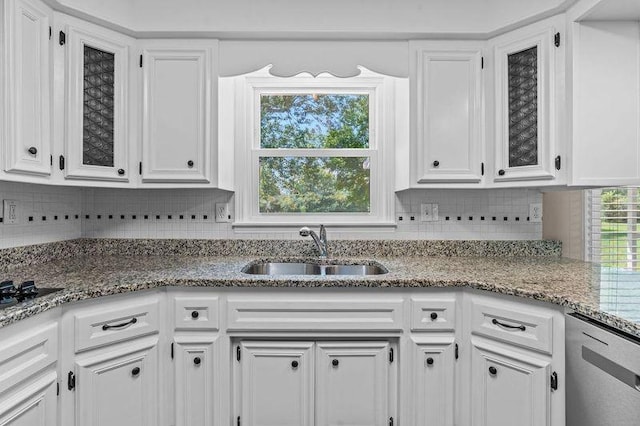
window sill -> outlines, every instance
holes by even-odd
[[[344,230],[356,228],[360,231],[369,229],[377,231],[385,230],[394,231],[398,225],[394,222],[366,222],[362,221],[354,222],[342,222],[332,223],[329,221],[315,222],[317,221],[288,221],[286,222],[236,222],[232,223],[232,227],[239,232],[250,232],[253,230],[258,230],[264,232],[270,229],[275,231],[290,230],[296,230],[303,226],[316,227],[323,223],[329,230],[337,228]]]

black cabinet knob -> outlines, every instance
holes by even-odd
[[[199,316],[199,312],[194,310],[194,311],[191,312],[191,316],[193,319],[197,319]]]
[[[427,365],[433,365],[434,361],[434,359],[430,357],[428,359],[427,357],[426,363],[427,361]]]
[[[434,160],[436,161],[433,161],[433,166],[435,167],[439,167],[439,163],[440,164],[438,160]]]
[[[491,375],[495,375],[497,374],[497,370],[496,367],[492,366],[489,367],[489,372]]]
[[[121,176],[125,174],[125,170],[123,169],[118,169],[117,173]]]
[[[28,150],[28,152],[32,155],[36,155],[38,151],[36,147],[30,147]]]
[[[195,365],[200,365],[201,363],[201,358],[199,357],[195,357],[193,362],[194,362]]]
[[[335,367],[337,367],[339,364],[339,360],[337,359],[333,359],[332,361],[332,365]]]
[[[191,160],[190,159],[187,163],[188,167],[192,167],[194,166],[194,162]]]
[[[140,368],[138,367],[134,367],[131,372],[132,375],[135,376],[139,375],[140,371]]]
[[[292,361],[291,365],[294,369],[298,367],[299,365],[298,361]]]
[[[432,320],[436,320],[438,318],[438,314],[436,312],[432,312],[430,315],[430,317]]]
[[[503,176],[505,175],[505,170],[501,169],[498,171],[498,175]]]

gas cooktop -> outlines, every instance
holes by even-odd
[[[5,308],[49,294],[62,290],[61,288],[36,288],[34,281],[25,281],[16,287],[13,281],[8,280],[0,283],[0,309]]]

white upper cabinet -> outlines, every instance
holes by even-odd
[[[129,132],[128,128],[129,92],[129,64],[130,48],[135,40],[117,33],[67,16],[61,16],[61,29],[65,35],[65,49],[61,49],[65,54],[65,102],[66,120],[64,146],[66,161],[64,172],[66,178],[81,179],[91,179],[127,182],[131,174],[128,168]]]
[[[547,180],[549,184],[559,184],[554,180],[558,175],[558,171],[562,166],[562,159],[558,144],[561,138],[561,120],[563,111],[564,41],[564,21],[562,15],[527,26],[490,40],[494,57],[494,147],[495,153],[494,182],[535,180],[539,182]]]
[[[421,41],[410,43],[410,50],[412,130],[410,157],[412,164],[411,186],[417,186],[427,183],[476,183],[481,181],[484,167],[483,162],[483,104],[482,53],[484,42],[454,41],[443,42]]]
[[[640,185],[640,24],[636,21],[618,21],[612,20],[571,22],[579,18],[573,13],[568,13],[572,38],[572,48],[567,81],[570,86],[569,109],[572,113],[571,157],[568,184],[578,186]]]
[[[217,74],[215,70],[218,48],[217,41],[151,41],[143,43],[142,58],[143,73],[142,122],[142,182],[182,182],[207,183],[211,182],[212,154],[215,150],[215,135],[217,131],[215,102],[217,102]]]
[[[50,111],[51,105],[50,29],[52,10],[37,0],[5,0],[2,4],[2,57],[3,67],[1,71],[2,81],[2,88],[0,92],[2,96],[1,138],[4,142],[4,171],[38,175],[49,175],[51,171],[50,161],[51,147]]]

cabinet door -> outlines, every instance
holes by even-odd
[[[421,337],[413,338],[414,356],[412,375],[415,382],[413,405],[415,412],[415,420],[414,425],[419,426],[437,425],[442,426],[454,426],[454,403],[455,397],[454,386],[456,382],[455,365],[455,343],[453,337],[443,338],[433,338]]]
[[[314,373],[313,342],[242,342],[241,347],[241,398],[240,402],[241,424],[251,426],[313,426],[313,377]]]
[[[415,122],[416,140],[414,146],[418,183],[439,182],[480,182],[482,174],[482,154],[483,150],[482,125],[482,71],[481,67],[482,51],[480,43],[466,42],[417,42],[412,44],[416,63],[415,69],[416,75],[412,82],[417,86],[411,91],[417,96],[415,104],[416,118]]]
[[[134,40],[94,25],[67,17],[68,22],[64,27],[66,34],[66,104],[67,118],[65,144],[65,153],[67,160],[65,171],[67,178],[93,179],[117,181],[128,181],[128,103],[129,47]]]
[[[562,68],[563,60],[560,47],[554,46],[556,33],[560,24],[556,19],[541,22],[510,33],[493,40],[495,65],[495,170],[494,181],[542,180],[556,177],[556,145],[558,126],[556,115],[561,99],[557,99],[556,76],[560,72],[556,67]]]
[[[212,47],[196,47],[185,45],[181,47],[149,47],[143,50],[143,120],[142,177],[143,182],[210,182],[210,165],[209,155],[212,143],[212,62],[215,46],[212,41]]]
[[[6,73],[4,77],[4,112],[2,117],[5,152],[4,169],[9,172],[17,172],[44,175],[50,174],[51,135],[50,120],[50,81],[51,77],[49,27],[51,23],[51,10],[38,0],[15,0],[3,2],[4,61]]]
[[[316,426],[356,425],[361,426],[385,426],[389,424],[390,414],[389,386],[390,382],[390,342],[328,342],[326,343],[317,343],[316,360],[317,376],[316,397]]]
[[[157,380],[159,373],[157,355],[157,337],[155,336],[96,350],[86,356],[76,358],[75,365],[76,378],[75,399],[76,426],[90,425],[95,426],[156,426],[159,403]]]
[[[12,393],[10,397],[3,400],[0,404],[0,426],[55,426],[57,421],[56,374],[55,370],[50,370],[38,379],[24,387]]]
[[[175,364],[175,394],[176,426],[209,426],[214,424],[214,404],[215,400],[214,387],[216,362],[214,354],[214,341],[209,337],[194,337],[180,336],[175,338],[174,354]]]
[[[472,421],[474,426],[550,426],[550,362],[544,358],[522,352],[513,351],[488,343],[474,342],[472,349],[472,384],[471,388],[472,404]]]

